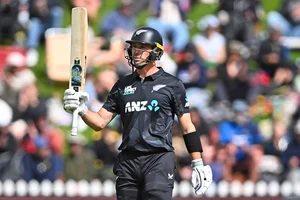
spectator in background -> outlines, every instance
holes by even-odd
[[[281,181],[282,177],[282,164],[281,162],[282,152],[286,150],[286,144],[288,143],[289,139],[289,134],[287,130],[285,125],[281,122],[279,121],[274,121],[273,124],[273,133],[270,139],[264,139],[263,146],[264,150],[264,154],[261,165],[260,166],[260,178],[263,180],[268,182],[272,180]]]
[[[17,106],[18,100],[17,102],[18,91],[15,87],[17,80],[18,82],[18,76],[20,80],[26,78],[24,77],[20,77],[19,76],[23,70],[26,69],[26,59],[24,55],[22,53],[18,52],[12,52],[7,55],[4,66],[4,71],[1,78],[0,79],[0,98],[1,98],[9,104],[13,108]]]
[[[133,2],[132,7],[132,11],[133,15],[137,16],[139,14],[145,10],[145,8],[148,8],[150,3],[149,0],[132,0]]]
[[[99,110],[102,106],[109,92],[117,80],[118,78],[118,76],[116,72],[112,70],[108,69],[101,71],[96,75],[94,84],[95,94],[91,96],[91,99],[89,103],[89,107],[93,110],[95,111]]]
[[[28,48],[27,57],[27,64],[31,67],[36,65],[38,61],[38,53],[37,49],[44,34],[47,28],[61,27],[63,18],[63,9],[61,6],[61,1],[57,0],[29,0],[29,10],[30,20],[29,25],[27,31],[27,43],[26,47]]]
[[[225,63],[218,67],[218,78],[216,84],[216,96],[218,101],[227,102],[233,102],[234,100],[241,99],[246,100],[250,102],[252,98],[250,91],[251,87],[249,83],[249,77],[248,64],[245,58],[248,55],[244,55],[243,53],[247,54],[248,50],[246,46],[244,46],[241,42],[237,41],[230,41],[228,44],[228,57]]]
[[[121,35],[125,33],[129,33],[131,34],[135,30],[137,25],[136,18],[132,13],[131,9],[132,5],[132,0],[121,0],[120,4],[117,8],[106,15],[103,19],[99,25],[100,35],[105,36],[110,36],[110,37],[116,34]]]
[[[275,11],[272,11],[268,13],[267,20],[268,25],[272,26],[273,27],[277,27],[281,29],[284,36],[296,37],[300,37],[300,1],[298,0],[283,0],[281,4],[279,12]]]
[[[186,19],[186,15],[190,8],[190,0],[151,0],[150,3],[150,16],[147,20],[146,24],[151,27],[159,31],[163,38],[163,42],[167,53],[176,52],[183,50],[189,41],[189,32],[188,27],[185,21]]]
[[[246,44],[247,46],[252,43],[255,39],[255,25],[259,20],[261,16],[262,11],[261,4],[261,0],[219,0],[219,7],[217,15],[221,22],[221,31],[224,35],[227,40],[237,40],[242,42]]]
[[[30,109],[25,113],[29,113],[26,115],[32,116],[33,127],[34,126],[35,126],[37,130],[39,135],[41,135],[46,138],[52,151],[56,153],[58,155],[62,156],[64,152],[64,135],[63,131],[59,128],[56,127],[51,124],[50,123],[48,119],[48,107],[44,107],[46,106],[44,105],[49,103],[45,102],[45,104],[41,103],[38,107],[31,109]]]
[[[17,105],[13,108],[14,112],[14,120],[20,119],[24,119],[26,121],[33,121],[35,116],[39,114],[38,112],[46,110],[46,99],[39,94],[39,91],[36,84],[36,77],[34,73],[29,69],[26,69],[16,74],[14,83],[13,88],[14,86],[14,90],[18,91],[17,101]]]
[[[117,36],[112,38],[111,38],[108,43],[109,43],[107,47],[104,47],[106,42],[106,39],[101,37],[96,37],[89,45],[88,53],[89,57],[87,58],[87,62],[89,66],[94,67],[99,67],[103,66],[112,68],[116,70],[120,68],[117,68],[117,64],[124,62],[123,58],[122,58],[125,45],[122,38]],[[129,67],[125,67],[126,70],[122,69],[127,72],[131,69]],[[120,72],[123,73],[123,71]]]
[[[58,179],[63,179],[63,162],[62,158],[53,152],[51,150],[48,142],[44,137],[40,136],[36,136],[34,139],[34,144],[36,148],[36,152],[34,154],[26,153],[25,154],[22,163],[23,161],[24,171],[24,175],[23,179],[28,182],[29,181],[33,179],[38,180],[36,181],[41,182],[46,179],[52,181],[52,182]]]
[[[211,92],[206,88],[207,84],[207,77],[206,72],[203,61],[202,61],[197,52],[197,50],[194,44],[189,42],[184,49],[179,52],[176,52],[174,55],[175,62],[177,63],[177,70],[176,75],[183,83],[186,89],[187,95],[189,102],[190,107],[196,107],[199,111],[203,112],[207,109],[209,102],[211,99]]]
[[[19,5],[19,0],[4,0],[0,1],[0,39],[1,43],[5,41],[6,40],[8,40],[10,44],[16,42],[16,33],[22,28],[18,21]]]
[[[98,165],[98,173],[99,171],[98,178],[101,180],[110,179],[114,181],[115,177],[113,173],[113,166],[114,164],[117,160],[117,156],[119,152],[117,148],[119,144],[120,140],[120,134],[109,127],[105,127],[101,132],[96,134],[95,137],[95,141],[91,144],[93,152],[96,154],[96,157]]]
[[[206,73],[203,62],[197,53],[196,46],[192,43],[190,43],[186,45],[186,46],[181,52],[177,52],[175,55],[175,60],[177,64],[177,71],[176,76],[182,80],[185,87],[186,88],[205,88],[207,84],[207,80]]]
[[[220,143],[226,146],[227,154],[227,158],[225,163],[224,178],[229,181],[236,179],[243,181],[248,179],[254,182],[258,181],[259,173],[258,168],[262,154],[262,149],[260,144],[262,143],[262,138],[257,126],[251,119],[248,115],[248,106],[246,102],[241,100],[237,100],[233,102],[232,107],[234,111],[234,118],[231,120],[225,120],[219,124],[220,138]]]
[[[290,58],[288,49],[281,45],[279,40],[281,35],[281,29],[277,27],[269,27],[268,32],[269,30],[269,37],[261,43],[257,59],[259,66],[263,73],[266,78],[269,79],[268,84],[266,88],[270,88],[270,90],[282,85],[291,83],[294,76],[293,72],[295,68],[289,61]],[[263,93],[261,90],[259,93]]]
[[[287,128],[282,121],[280,121],[274,120],[274,121],[272,124],[272,134],[271,138],[265,138],[265,142],[263,144],[264,150],[264,154],[267,155],[271,155],[276,157],[279,158],[282,156],[282,151],[286,150],[285,146],[284,144],[288,143],[290,137]]]
[[[63,152],[63,143],[64,139],[63,136],[63,132],[59,129],[52,126],[48,120],[48,99],[40,94],[36,84],[36,77],[30,69],[26,69],[19,72],[14,85],[15,88],[18,92],[18,104],[13,108],[14,112],[13,121],[21,119],[27,122],[29,127],[28,132],[23,139],[22,144],[23,148],[29,152],[33,153],[35,150],[33,139],[38,135],[42,135],[47,138],[50,146],[53,151],[61,156]]]
[[[265,119],[271,119],[273,114],[274,106],[268,97],[269,96],[258,95],[257,97],[252,103],[249,109],[249,114],[255,121],[259,123]]]
[[[124,58],[123,51],[125,47],[124,41],[130,38],[131,34],[135,30],[136,26],[136,17],[131,13],[132,0],[122,0],[117,8],[106,15],[99,25],[99,37],[95,38],[94,42],[89,49],[89,55],[88,61],[89,65],[94,67],[106,65],[112,67],[116,71],[122,76],[130,71],[130,70],[127,64],[127,60]]]
[[[191,107],[190,111],[191,115],[191,119],[196,128],[197,133],[198,132],[200,136],[203,135],[209,136],[210,134],[210,128],[208,124],[207,124],[205,120],[201,115],[197,108],[193,107]]]
[[[64,135],[61,129],[56,127],[51,124],[50,123],[48,119],[48,109],[46,106],[47,102],[43,102],[38,105],[38,106],[34,108],[30,107],[23,113],[21,113],[27,117],[25,117],[20,118],[26,121],[28,125],[28,130],[22,139],[21,144],[23,149],[24,148],[27,152],[31,153],[35,153],[36,151],[36,147],[34,143],[34,138],[38,136],[43,136],[48,141],[49,147],[54,153],[60,156],[64,155],[63,154],[64,148]]]
[[[288,145],[287,149],[283,152],[281,159],[285,170],[287,179],[291,181],[291,182],[295,182],[299,180],[300,176],[300,120],[298,120],[293,130],[293,137],[289,144]]]
[[[196,34],[193,38],[193,42],[197,49],[199,55],[204,62],[207,69],[207,75],[209,79],[215,78],[217,74],[216,71],[217,66],[224,63],[226,58],[226,40],[224,36],[218,32],[219,22],[218,18],[213,15],[205,15],[198,23],[198,29],[203,32],[200,34]]]
[[[22,178],[23,173],[23,169],[21,164],[20,162],[22,158],[23,154],[23,152],[18,150],[18,144],[16,139],[10,131],[9,128],[11,124],[13,114],[13,110],[12,109],[6,102],[1,99],[0,100],[0,108],[1,112],[0,123],[0,158],[1,162],[0,163],[0,180],[3,181],[9,179],[15,181]]]
[[[124,40],[130,38],[126,31],[122,30],[123,29],[119,29],[111,33],[107,33],[107,35],[100,35],[99,37],[95,37],[91,43],[89,43],[88,54],[87,62],[89,66],[94,67],[107,67],[111,68],[118,73],[119,76],[123,76],[127,74],[132,70],[128,66],[127,61],[124,57],[124,52],[125,44]]]
[[[82,179],[89,181],[90,181],[96,178],[95,160],[96,158],[94,152],[86,148],[86,139],[80,134],[76,136],[69,136],[67,140],[69,147],[70,151],[69,155],[66,156],[64,160],[64,176],[66,180],[71,179],[77,181],[81,180]]]
[[[135,30],[137,24],[136,19],[136,18],[132,13],[132,0],[121,0],[118,6],[118,7],[106,14],[100,22],[98,26],[99,26],[99,35],[102,40],[102,44],[100,48],[102,50],[108,50],[112,48],[115,41],[121,40],[123,41],[129,38],[131,33]]]

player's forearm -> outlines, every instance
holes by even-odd
[[[201,157],[202,147],[199,135],[196,131],[196,129],[194,125],[191,120],[190,114],[188,113],[185,114],[178,117],[182,128],[183,136],[186,147],[191,156],[192,160],[200,159]]]
[[[88,110],[82,117],[83,121],[90,127],[96,131],[100,131],[107,125],[104,122],[104,120],[98,113]]]
[[[199,152],[192,152],[191,154],[190,152],[191,159],[194,160],[202,158],[201,155],[201,153]]]
[[[188,151],[189,152],[192,159],[193,160],[200,159],[201,157],[201,152],[203,151],[202,146],[199,135],[196,131],[196,130],[195,126],[191,123],[191,125],[187,126],[185,130],[183,131],[184,133],[183,137]]]
[[[183,127],[182,126],[182,131],[184,135],[187,134],[191,133],[196,131],[196,129],[193,123],[191,122],[189,123],[187,123],[187,125]]]

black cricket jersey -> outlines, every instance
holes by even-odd
[[[107,110],[114,113],[120,114],[121,119],[123,126],[123,141],[118,150],[125,150],[145,152],[158,152],[173,151],[174,149],[172,145],[172,127],[175,115],[181,115],[189,112],[189,107],[184,86],[181,80],[167,73],[160,67],[159,71],[143,79],[140,78],[137,72],[135,72],[122,78],[116,82],[109,94],[107,99],[103,106]]]

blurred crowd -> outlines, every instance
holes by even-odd
[[[82,179],[91,180],[96,178],[101,180],[114,179],[112,167],[117,157],[122,131],[122,124],[117,116],[102,132],[91,132],[82,120],[80,123],[80,134],[75,137],[69,136],[71,117],[63,109],[61,96],[58,92],[46,97],[41,94],[38,88],[39,79],[33,71],[41,57],[38,48],[45,43],[44,32],[50,28],[62,28],[66,10],[76,6],[87,7],[89,22],[98,24],[89,43],[87,76],[85,89],[90,95],[88,107],[97,112],[117,79],[132,72],[124,56],[125,40],[129,38],[138,25],[138,15],[147,9],[149,14],[143,24],[157,29],[163,36],[165,51],[159,63],[165,70],[181,79],[186,87],[193,121],[203,145],[203,161],[212,167],[214,182],[238,180],[242,182],[249,180],[256,182],[260,180],[269,181],[300,180],[300,78],[299,74],[300,62],[290,55],[299,49],[291,49],[283,39],[292,41],[300,35],[300,0],[283,0],[280,9],[265,13],[260,0],[219,0],[215,12],[199,17],[195,24],[187,17],[195,5],[203,3],[198,0],[121,0],[116,8],[105,14],[103,18],[97,21],[97,14],[107,0],[71,0],[67,2],[56,0],[1,0],[0,5],[0,43],[23,47],[26,52],[14,51],[5,57],[3,69],[0,74],[0,181],[10,179],[14,180],[23,179],[27,181],[34,179],[41,181],[45,179],[54,180]],[[185,147],[179,125],[175,123],[173,127],[173,143],[177,157],[177,181],[189,180],[191,175],[190,157]],[[192,27],[197,27],[197,33],[191,34]]]

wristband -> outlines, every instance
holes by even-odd
[[[197,132],[191,132],[193,133],[184,134],[183,136],[186,147],[189,153],[196,152],[203,152],[203,151],[201,143],[200,138]]]
[[[191,165],[193,167],[199,166],[203,166],[203,161],[200,157],[199,159],[192,160]]]
[[[88,109],[86,105],[85,105],[84,105],[81,111],[78,113],[81,118],[83,116],[87,113]]]

